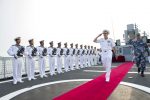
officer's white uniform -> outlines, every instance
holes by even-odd
[[[60,53],[61,49],[62,48],[57,48],[57,72],[59,73],[63,73],[62,70],[62,61]]]
[[[55,55],[53,53],[54,48],[50,47],[48,49],[47,47],[47,52],[49,56],[49,61],[50,73],[51,77],[53,75],[55,75],[55,66],[56,68],[55,63]]]
[[[115,45],[115,44],[111,38],[110,38],[106,40],[103,38],[100,39],[95,42],[100,43],[101,48],[102,52],[101,54],[102,58],[100,59],[102,59],[102,63],[103,65],[106,69],[106,81],[109,81],[110,79],[111,68],[112,58],[112,49]]]
[[[11,56],[13,56],[12,60],[13,70],[13,83],[16,84],[18,83],[16,82],[22,82],[22,74],[21,74],[23,62],[23,58],[18,56],[17,57],[17,53],[19,49],[21,46],[13,45],[8,49],[7,53]]]
[[[35,49],[35,50],[37,49],[33,46],[27,46],[26,48],[26,52],[27,58],[26,56],[27,60],[27,72],[29,82],[31,79],[35,79],[34,75],[35,69],[35,58],[37,54],[33,54],[33,50]],[[35,53],[36,53],[36,52],[35,51]]]
[[[39,64],[40,76],[41,78],[46,77],[48,76],[45,74],[45,72],[46,61],[45,57],[47,57],[43,55],[44,48],[45,49],[47,49],[41,46],[38,47],[37,48],[37,49],[39,57]]]
[[[73,62],[73,48],[70,48],[69,51],[70,51],[68,57],[69,61],[69,65],[72,71],[73,69],[74,71]]]
[[[79,59],[78,50],[80,49],[76,48],[75,49],[75,63],[76,69],[79,69]]]
[[[80,49],[80,68],[84,68],[83,64],[84,62],[83,53],[82,55],[83,49],[80,48],[79,51]]]
[[[64,52],[64,67],[66,72],[70,71],[69,70],[69,59],[67,53],[68,48],[63,48]]]

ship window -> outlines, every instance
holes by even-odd
[[[122,53],[122,49],[120,47],[119,49],[119,53]]]

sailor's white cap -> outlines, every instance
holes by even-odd
[[[43,40],[42,40],[38,42],[40,42],[41,43],[45,41]]]
[[[16,40],[14,41],[21,39],[21,37],[17,37],[13,39]]]
[[[27,40],[30,42],[34,40],[33,38],[31,39]]]
[[[53,44],[53,41],[52,41],[50,42],[49,43],[49,44]]]

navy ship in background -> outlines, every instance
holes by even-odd
[[[115,46],[116,50],[116,56],[124,56],[125,57],[125,61],[132,61],[134,56],[133,55],[133,48],[130,47],[132,46],[126,45],[129,40],[134,38],[137,33],[140,33],[144,42],[148,44],[149,47],[150,45],[150,39],[148,39],[148,36],[146,32],[145,31],[142,33],[141,33],[139,28],[138,30],[138,26],[135,24],[128,24],[127,26],[127,30],[124,30],[123,39],[124,37],[124,42],[120,42],[122,41],[120,39],[116,40],[116,48]],[[124,43],[122,46],[121,43]]]

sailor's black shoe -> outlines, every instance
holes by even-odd
[[[141,73],[142,78],[143,77],[145,77],[144,72],[143,70]]]
[[[140,68],[138,68],[138,73],[140,73]]]

